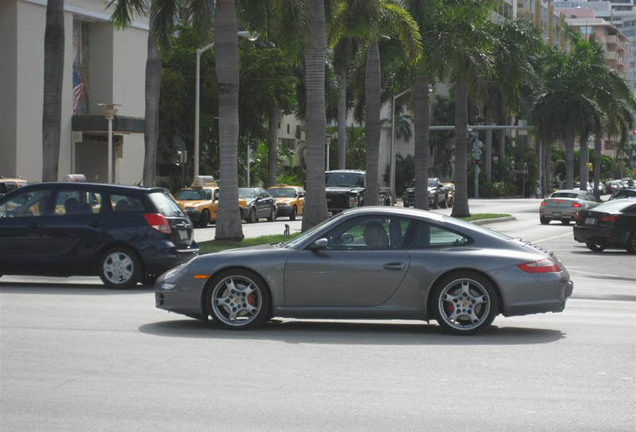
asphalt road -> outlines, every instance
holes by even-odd
[[[261,329],[241,332],[223,331],[186,318],[155,309],[152,289],[140,286],[130,291],[106,291],[95,278],[0,278],[0,432],[183,431],[633,431],[636,420],[636,257],[617,250],[594,254],[572,240],[572,228],[555,223],[543,227],[538,220],[538,200],[471,200],[471,212],[512,212],[516,220],[488,225],[493,229],[540,244],[555,251],[568,268],[576,285],[564,313],[495,319],[493,329],[474,337],[455,337],[444,334],[435,323],[409,322],[277,320]],[[247,230],[287,223],[283,221],[243,226]]]

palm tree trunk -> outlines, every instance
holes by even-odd
[[[277,168],[278,146],[278,131],[279,111],[277,103],[273,103],[269,108],[269,140],[268,163],[268,186],[274,186],[277,182]]]
[[[414,123],[415,145],[414,155],[415,157],[415,183],[414,208],[429,210],[428,195],[428,171],[430,155],[429,137],[430,117],[430,99],[428,78],[425,76],[418,76],[415,81],[414,98]]]
[[[145,90],[145,132],[144,137],[145,149],[143,173],[143,185],[147,187],[154,186],[155,182],[157,151],[157,146],[159,131],[159,112],[161,81],[161,60],[154,31],[152,27],[148,34],[147,51]],[[151,20],[151,26],[153,26],[153,20]]]
[[[573,189],[574,167],[574,127],[572,121],[568,119],[565,124],[564,136],[564,140],[566,160],[566,180],[565,189]]]
[[[307,99],[306,118],[307,174],[306,204],[302,224],[302,230],[305,231],[327,218],[328,214],[325,190],[325,144],[326,124],[325,101],[326,35],[326,28],[324,0],[311,0],[311,34],[305,38],[306,94]]]
[[[588,133],[583,133],[580,137],[580,155],[579,172],[580,186],[580,190],[587,190],[588,176],[588,168],[587,164],[589,161],[589,151],[587,143],[588,139]]]
[[[215,56],[219,103],[220,180],[220,189],[215,238],[219,240],[241,240],[244,236],[242,230],[241,219],[238,204],[238,145],[239,123],[238,113],[239,91],[239,61],[236,10],[234,0],[217,0],[216,4],[215,31],[216,56]]]
[[[65,36],[64,31],[64,0],[49,0],[47,4],[46,15],[44,58],[44,94],[42,128],[43,147],[42,182],[58,181],[59,158],[61,134],[61,108],[63,81]]]
[[[486,129],[485,141],[484,164],[485,175],[488,181],[492,181],[492,147],[493,129]],[[494,114],[491,107],[486,110],[486,125],[494,125]]]
[[[601,161],[602,141],[601,134],[596,134],[595,138],[594,147],[595,152],[594,157],[594,167],[593,165],[594,173],[594,193],[596,197],[600,196],[599,188],[601,173]]]
[[[376,39],[369,47],[366,66],[365,93],[366,104],[365,125],[366,157],[366,182],[367,180],[365,199],[364,205],[375,206],[379,204],[379,192],[378,176],[379,154],[380,116],[381,70],[380,57],[378,44]]]
[[[468,201],[467,178],[467,166],[466,162],[468,125],[468,102],[467,85],[465,81],[460,80],[455,83],[455,137],[456,141],[455,162],[455,188],[456,186],[455,200],[451,216],[456,217],[466,217],[470,216]]]
[[[340,65],[338,72],[339,81],[340,85],[339,90],[339,97],[337,109],[338,133],[338,169],[346,169],[346,149],[347,141],[346,128],[347,106],[346,100],[347,90],[347,81],[348,77],[347,64],[343,61]]]

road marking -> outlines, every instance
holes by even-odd
[[[538,240],[535,240],[534,243],[537,243],[551,240],[561,238],[561,237],[572,236],[572,233],[570,232],[563,234],[546,238]]]

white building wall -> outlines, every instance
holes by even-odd
[[[0,34],[5,37],[0,37],[0,51],[3,59],[0,63],[0,106],[0,175],[8,177],[19,175],[16,171],[16,147],[8,144],[16,142],[16,136],[17,112],[16,112],[18,89],[16,85],[17,79],[17,4],[10,2],[0,2]]]

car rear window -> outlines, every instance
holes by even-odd
[[[149,194],[149,198],[150,200],[156,208],[158,212],[164,216],[186,216],[176,202],[165,192],[154,192]]]
[[[556,192],[549,197],[552,198],[577,198],[579,194],[575,193],[557,192]]]

